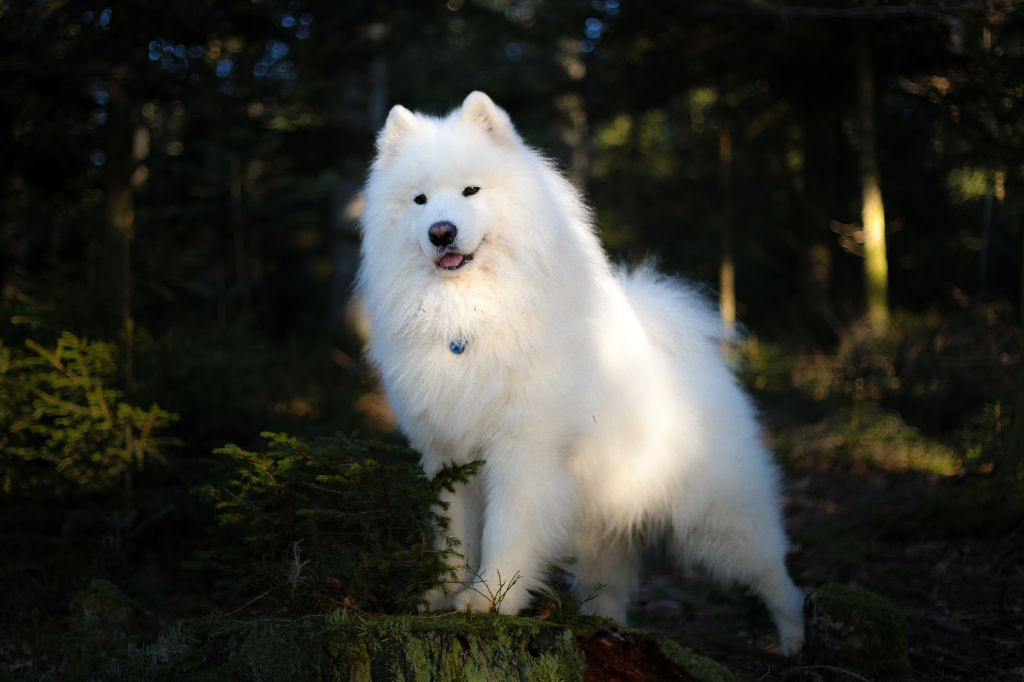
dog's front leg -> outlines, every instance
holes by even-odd
[[[429,610],[439,610],[450,606],[457,593],[471,583],[480,563],[480,538],[483,507],[481,496],[481,485],[477,477],[473,477],[468,482],[456,483],[453,490],[445,490],[440,494],[441,506],[434,511],[448,520],[447,530],[443,532],[439,529],[435,536],[434,546],[437,551],[447,551],[450,547],[450,541],[454,541],[455,553],[447,555],[448,574],[444,578],[445,584],[427,592],[424,598]]]
[[[575,498],[572,479],[555,450],[523,442],[516,447],[492,453],[487,459],[482,471],[485,509],[482,533],[482,551],[480,569],[472,584],[454,599],[454,608],[515,614],[527,605],[530,599],[529,590],[542,586],[545,568],[565,547]]]

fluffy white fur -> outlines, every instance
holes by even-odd
[[[803,643],[802,597],[785,570],[786,541],[780,517],[777,476],[753,410],[719,351],[720,319],[691,290],[645,265],[631,272],[611,268],[578,192],[516,133],[506,113],[481,92],[474,92],[449,116],[437,119],[394,106],[378,139],[378,154],[368,179],[358,291],[370,318],[369,356],[378,369],[401,428],[421,454],[424,470],[432,477],[444,464],[486,460],[480,475],[447,498],[452,533],[460,540],[466,564],[459,569],[467,583],[476,573],[495,591],[498,579],[521,575],[500,605],[500,612],[515,613],[525,606],[550,562],[572,555],[575,586],[592,611],[624,622],[629,600],[636,587],[641,540],[652,533],[666,533],[679,559],[701,564],[719,578],[748,585],[767,603],[778,627],[781,652],[795,654]],[[431,607],[488,610],[492,603],[476,590],[429,594]],[[427,228],[441,220],[457,226],[455,243],[443,249],[431,244]],[[442,253],[453,250],[474,258],[455,272],[437,266]],[[455,338],[467,342],[462,355],[448,349]],[[463,196],[464,187],[480,187],[478,194]]]

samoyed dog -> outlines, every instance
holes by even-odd
[[[777,625],[781,652],[794,655],[803,645],[802,593],[792,583],[784,564],[787,544],[780,516],[778,474],[763,443],[755,413],[720,352],[721,320],[691,289],[645,265],[631,271],[611,266],[578,191],[518,135],[507,114],[484,93],[474,92],[452,113],[441,119],[394,106],[377,141],[377,153],[366,186],[358,295],[369,316],[368,355],[378,372],[401,429],[420,453],[428,477],[448,463],[485,461],[477,477],[446,496],[449,531],[459,541],[463,559],[454,568],[464,583],[427,595],[430,607],[518,613],[543,581],[549,564],[570,556],[574,587],[590,611],[622,622],[638,580],[640,554],[648,537],[664,537],[680,561],[700,564],[718,578],[749,586],[767,603]]]

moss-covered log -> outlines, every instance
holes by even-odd
[[[534,619],[485,614],[452,613],[440,615],[360,617],[340,609],[327,616],[289,620],[281,619],[235,620],[223,618],[186,621],[165,632],[154,644],[128,647],[122,655],[108,659],[84,676],[90,679],[115,680],[351,680],[355,682],[461,682],[466,680],[560,682],[589,679],[615,679],[623,664],[648,676],[634,679],[676,680],[683,682],[731,682],[732,676],[725,668],[667,640],[635,632],[620,635],[601,630],[580,631]],[[591,654],[600,647],[608,653],[599,660]]]
[[[583,680],[583,658],[569,629],[529,619],[485,615],[451,614],[440,616],[351,618],[341,609],[325,617],[290,620],[267,619],[236,621],[225,618],[186,622],[164,633],[155,644],[129,648],[126,654],[106,663],[99,674],[100,679],[119,680],[335,680],[412,682],[478,680]]]

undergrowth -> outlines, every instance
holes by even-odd
[[[990,471],[1003,446],[1003,436],[1012,418],[1011,400],[1019,354],[1019,329],[1006,319],[1005,311],[981,307],[944,315],[899,313],[882,334],[876,333],[865,325],[852,325],[832,352],[800,353],[752,337],[738,352],[739,373],[773,423],[787,426],[788,436],[775,445],[795,463],[869,465],[888,470],[914,470],[942,475]]]
[[[286,608],[293,613],[322,613],[339,605],[377,612],[412,612],[419,604],[423,593],[447,575],[446,558],[459,550],[452,542],[439,551],[430,542],[434,528],[444,535],[448,524],[438,494],[474,474],[478,464],[446,468],[430,481],[423,474],[414,451],[377,441],[361,441],[339,435],[308,441],[284,434],[267,432],[264,450],[247,450],[232,444],[216,450],[221,480],[198,491],[213,503],[224,537],[218,546],[199,555],[192,565],[217,573],[220,596],[233,601],[248,596],[262,608]]]

